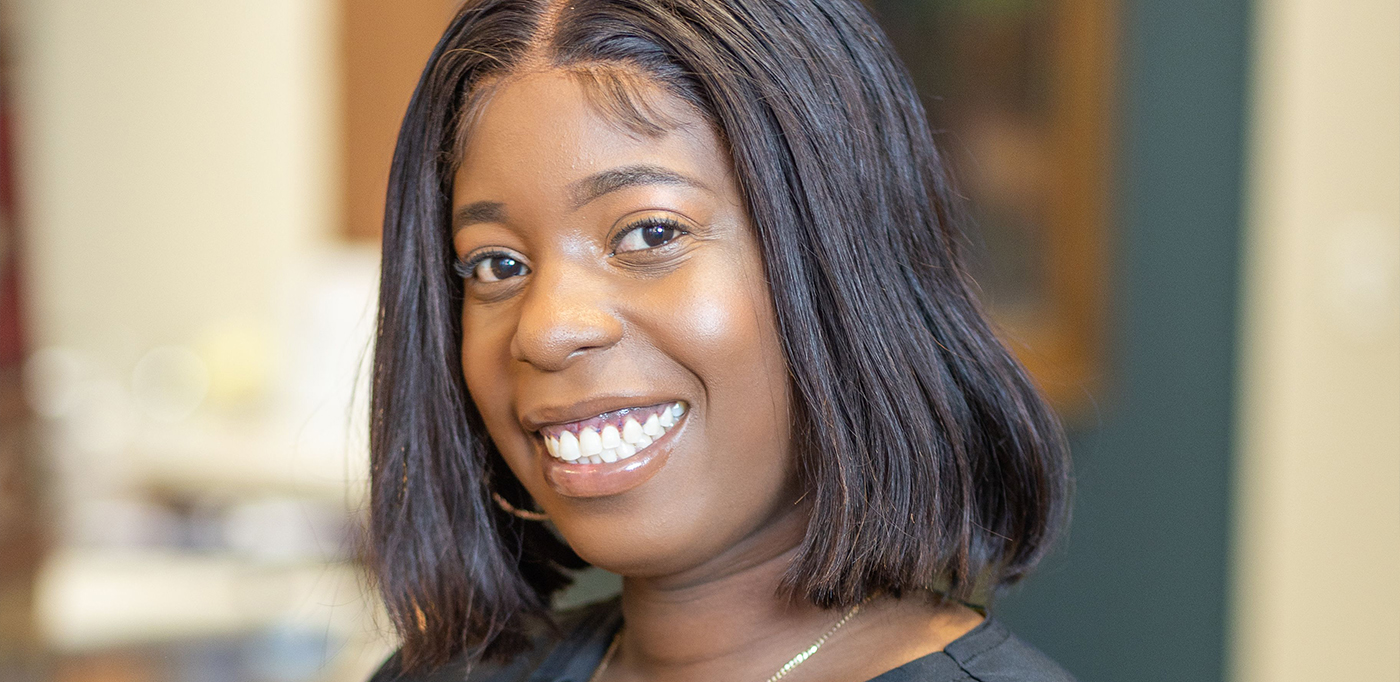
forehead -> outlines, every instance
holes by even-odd
[[[623,166],[643,164],[668,168],[696,179],[716,189],[733,183],[730,160],[709,123],[685,103],[657,86],[640,81],[641,90],[631,94],[644,99],[665,124],[648,134],[613,108],[601,103],[604,96],[590,82],[558,69],[512,77],[492,87],[464,138],[462,161],[454,182],[455,204],[482,199],[503,200],[509,195],[549,193],[556,200],[570,183],[598,172]]]

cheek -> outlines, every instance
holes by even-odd
[[[747,270],[699,277],[688,288],[688,294],[673,297],[672,337],[684,351],[677,353],[701,381],[707,397],[705,419],[713,462],[722,467],[737,457],[745,459],[744,472],[755,476],[754,483],[770,484],[773,476],[785,476],[790,466],[788,449],[789,401],[787,368],[781,347],[767,287],[755,264]],[[758,476],[761,469],[772,476]]]
[[[510,444],[501,440],[510,432],[507,426],[514,423],[512,416],[514,401],[508,374],[510,363],[510,326],[489,320],[475,319],[469,314],[464,314],[462,319],[463,339],[461,351],[461,367],[470,398],[477,408],[493,439],[504,451]]]
[[[735,282],[731,286],[717,287],[713,284],[702,288],[689,300],[683,301],[677,308],[679,326],[684,326],[693,348],[704,351],[696,358],[709,365],[715,379],[736,379],[750,372],[760,372],[744,384],[770,384],[775,370],[781,373],[781,354],[772,312],[760,282]]]

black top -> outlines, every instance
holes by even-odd
[[[614,599],[560,614],[558,618],[562,640],[543,632],[536,635],[534,648],[505,664],[480,664],[467,671],[467,664],[455,661],[427,676],[406,677],[401,674],[395,653],[369,682],[586,682],[597,666],[621,623],[620,600]],[[1043,654],[1013,635],[995,619],[989,618],[939,652],[932,653],[877,676],[868,682],[1074,682],[1074,678]]]

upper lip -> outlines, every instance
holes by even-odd
[[[565,405],[550,405],[534,407],[524,411],[520,419],[522,425],[528,432],[535,433],[546,426],[570,423],[583,420],[603,413],[631,407],[645,407],[670,402],[676,402],[674,398],[636,394],[618,395],[598,396]]]

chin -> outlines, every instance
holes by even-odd
[[[781,510],[795,509],[788,503],[741,509],[717,489],[706,495],[692,488],[682,495],[660,485],[611,500],[594,500],[576,513],[556,518],[556,527],[573,550],[589,564],[628,578],[661,578],[708,570],[723,571],[730,563],[724,555],[732,555],[735,562],[744,562],[747,555],[758,561],[783,552],[801,540],[806,527],[796,515],[789,521],[774,523]]]

